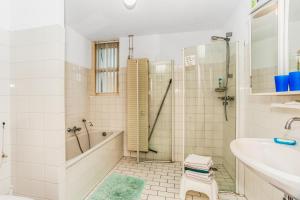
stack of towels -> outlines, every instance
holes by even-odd
[[[213,169],[212,171],[213,162],[211,157],[201,156],[193,154],[190,154],[185,160],[184,164],[185,172],[186,176],[206,183],[211,183],[213,180]]]

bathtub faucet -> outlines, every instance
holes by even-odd
[[[68,127],[67,132],[71,133],[69,132],[72,132],[76,138],[78,145],[79,148],[82,154],[84,152],[79,139],[78,135],[75,133],[82,130],[80,129],[82,128],[74,126],[73,128],[69,128]]]
[[[75,132],[81,131],[81,128],[79,127],[74,126],[73,128],[69,128],[68,127],[67,132],[72,132],[77,133]]]

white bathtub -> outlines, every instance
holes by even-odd
[[[16,196],[8,195],[0,195],[0,200],[34,200],[32,199],[28,199],[30,198]]]
[[[107,132],[107,136],[102,136],[103,131],[98,131],[90,134],[91,142],[91,149],[88,149],[88,142],[87,135],[85,134],[79,136],[79,139],[82,145],[84,152],[82,155],[80,151],[75,137],[71,137],[67,139],[66,150],[66,155],[67,159],[66,164],[66,190],[67,200],[81,200],[85,198],[92,190],[113,168],[123,156],[123,131]]]

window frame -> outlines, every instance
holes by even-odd
[[[94,42],[92,44],[92,61],[91,80],[91,88],[90,92],[91,96],[119,96],[120,92],[119,89],[120,89],[119,85],[120,79],[119,81],[120,75],[120,50],[119,41],[115,40],[117,41]],[[111,71],[112,72],[116,72],[117,77],[116,84],[116,92],[107,92],[97,93],[96,89],[97,79],[97,72],[102,69],[97,69],[97,54],[97,45],[99,45],[100,44],[117,44],[117,65],[116,69]]]

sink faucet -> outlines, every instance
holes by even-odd
[[[294,117],[290,119],[286,122],[285,127],[286,130],[291,130],[291,126],[294,121],[300,121],[300,117]]]

